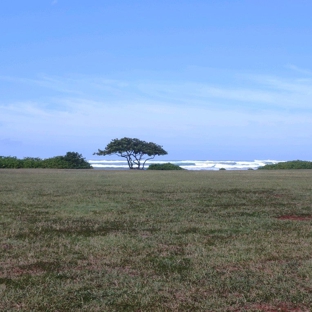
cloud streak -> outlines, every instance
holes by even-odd
[[[257,75],[242,79],[248,82],[235,88],[230,85],[216,86],[191,82],[178,84],[174,83],[131,81],[93,77],[43,77],[39,79],[20,79],[1,77],[7,81],[50,89],[52,95],[43,99],[37,98],[25,100],[0,102],[0,127],[1,131],[0,142],[21,141],[26,146],[40,146],[51,156],[51,149],[56,152],[55,147],[77,150],[89,157],[99,147],[99,142],[108,143],[112,138],[126,136],[137,137],[177,148],[179,144],[189,150],[205,145],[214,146],[217,151],[220,143],[230,146],[235,142],[243,142],[247,145],[262,144],[271,144],[275,141],[285,144],[306,144],[310,139],[309,135],[312,131],[312,106],[311,81],[307,79],[282,79],[278,77]],[[30,155],[25,147],[26,155]]]
[[[299,68],[300,67],[290,64],[285,67],[288,68],[298,73],[306,75],[312,76],[312,72],[311,70]]]
[[[178,84],[169,81],[163,82],[157,80],[151,81],[142,81],[138,79],[131,81],[84,76],[78,77],[49,77],[45,76],[37,79],[32,79],[5,77],[0,77],[0,79],[15,83],[31,85],[41,88],[49,89],[54,92],[54,96],[64,97],[73,96],[91,100],[103,99],[112,103],[126,103],[129,101],[148,102],[161,102],[170,105],[175,105],[191,103],[195,105],[211,107],[218,106],[233,107],[234,104],[237,109],[265,109],[269,110],[284,109],[289,110],[290,108],[312,110],[312,79],[286,79],[274,76],[256,75],[250,75],[239,78],[232,78],[235,83],[235,87],[229,83],[226,85],[220,85],[208,83],[202,83],[186,82]]]

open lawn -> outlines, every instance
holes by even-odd
[[[195,172],[187,171],[106,171],[96,170],[2,169],[0,173],[0,311],[223,311],[312,311],[312,170],[276,171],[216,171]]]

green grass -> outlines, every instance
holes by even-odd
[[[2,169],[0,176],[0,311],[225,311],[312,311],[312,220],[281,220],[277,218],[285,215],[312,216],[312,176],[309,170],[192,172],[188,171],[114,171],[86,170]]]

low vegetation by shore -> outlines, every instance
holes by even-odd
[[[214,311],[310,311],[312,307],[312,242],[311,227],[312,178],[310,170],[257,171],[207,171],[203,172],[185,171],[145,171],[133,170],[125,171],[30,169],[10,170],[2,169],[0,173],[0,311]]]
[[[269,170],[290,169],[312,169],[312,162],[310,161],[294,160],[296,161],[279,162],[281,163],[273,164],[268,164],[262,167],[259,167],[258,170]]]
[[[150,166],[146,169],[149,170],[184,170],[184,169],[177,165],[170,163],[165,163],[161,164],[154,164],[148,165]]]
[[[13,157],[9,156],[8,157],[0,156],[0,169],[9,168],[13,169],[28,168],[38,168],[61,169],[92,169],[92,166],[84,159],[82,155],[76,152],[67,152],[65,156],[57,156],[50,158],[45,159],[29,157],[26,157],[22,159],[18,159],[17,157]]]

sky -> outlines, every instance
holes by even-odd
[[[75,0],[11,0],[0,2],[0,155],[6,156],[46,158],[65,154],[69,151],[79,152],[87,159],[100,159],[92,153],[104,148],[112,139],[125,137],[136,138],[161,145],[169,154],[156,159],[239,160],[270,159],[279,160],[312,160],[312,0]],[[104,159],[118,159],[114,156]]]

